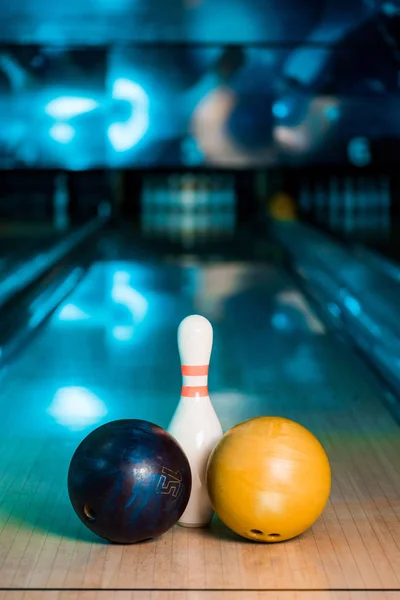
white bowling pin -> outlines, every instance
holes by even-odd
[[[56,179],[55,184],[55,190],[53,198],[54,224],[55,229],[60,231],[67,230],[70,224],[69,213],[69,208],[70,200],[68,188],[68,176],[65,174],[59,174]]]
[[[213,330],[210,322],[201,315],[190,315],[181,322],[178,329],[178,345],[181,363],[182,377],[182,386],[180,400],[168,429],[169,433],[175,437],[187,455],[191,467],[192,477],[192,490],[188,505],[179,522],[180,525],[188,527],[203,527],[209,524],[213,515],[213,510],[209,499],[206,482],[206,473],[207,463],[211,452],[222,435],[222,428],[210,399],[208,389],[208,373],[213,341]]]
[[[316,217],[318,224],[325,224],[326,217],[327,199],[323,184],[318,182],[315,189],[315,195]]]
[[[336,231],[340,222],[340,198],[339,185],[338,181],[336,177],[330,180],[330,193],[329,204],[330,222],[329,224],[332,231]]]

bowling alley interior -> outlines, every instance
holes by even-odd
[[[43,1],[16,0],[0,9],[0,600],[400,600],[400,0],[143,0]]]

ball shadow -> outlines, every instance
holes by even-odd
[[[251,540],[240,536],[236,533],[228,528],[215,514],[209,526],[204,531],[206,536],[216,538],[223,541],[238,543],[238,542],[247,543],[255,543]]]
[[[117,544],[99,536],[90,530],[81,520],[76,513],[69,499],[67,483],[67,462],[57,469],[55,465],[64,462],[62,457],[57,456],[55,451],[51,461],[47,455],[42,462],[40,458],[29,478],[29,490],[22,486],[18,491],[12,490],[4,503],[0,504],[0,521],[16,533],[20,530],[32,532],[32,535],[61,538],[73,541],[99,545],[131,545],[129,544]],[[11,481],[23,481],[27,479],[25,465],[16,465],[6,478]],[[154,542],[159,538],[148,538],[135,542],[135,545],[150,544]]]
[[[295,538],[272,541],[259,540],[243,537],[231,530],[220,520],[218,516],[214,514],[212,521],[207,529],[205,527],[204,534],[208,537],[216,538],[225,542],[229,542],[255,545],[258,546],[277,546],[289,544],[295,540],[300,538],[306,534],[306,531]]]
[[[19,491],[13,507],[7,502],[0,507],[0,519],[12,528],[29,530],[35,533],[94,544],[106,544],[110,543],[91,532],[80,520],[73,509],[69,500],[66,481],[66,474],[62,468],[56,474],[53,469],[46,469],[46,464],[43,469],[38,470],[38,476],[36,480],[31,476],[29,480],[29,492],[23,489]],[[22,466],[19,474],[14,471],[10,477],[18,479],[20,474],[22,481],[26,475],[22,470]]]

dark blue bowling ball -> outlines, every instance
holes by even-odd
[[[188,504],[192,483],[190,467],[187,457],[175,438],[162,428],[148,421],[127,419],[114,421],[101,426],[93,431],[80,443],[71,460],[68,475],[68,491],[72,506],[83,523],[93,532],[111,542],[129,544],[160,536],[173,526],[179,519]]]

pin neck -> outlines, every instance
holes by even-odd
[[[181,365],[182,377],[182,382],[181,397],[192,398],[197,398],[208,397],[209,394],[208,389],[208,375],[209,365]]]
[[[208,375],[209,367],[208,365],[181,365],[182,376],[194,376],[192,377],[201,376],[206,376]]]

